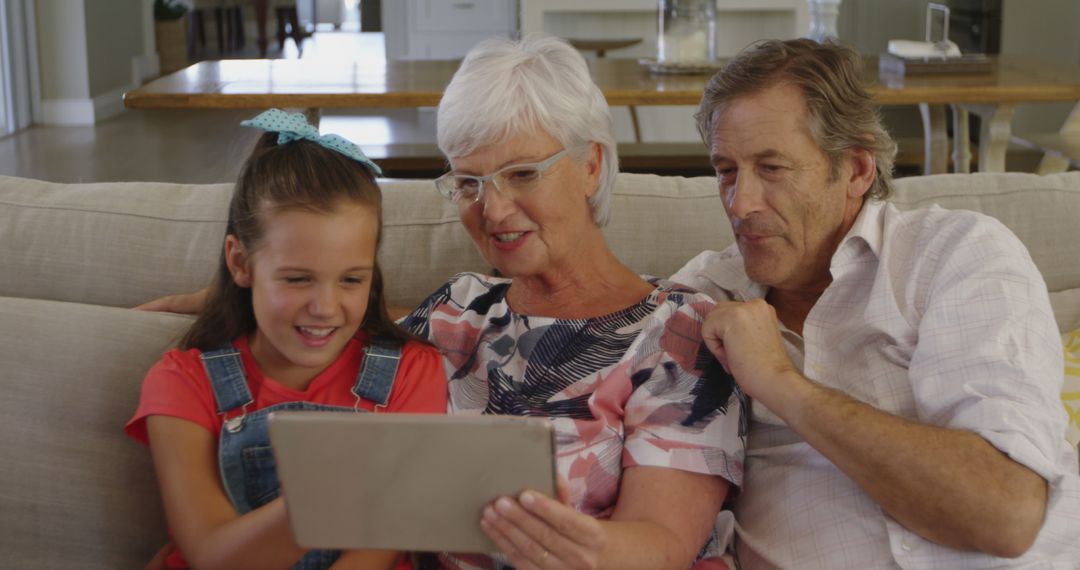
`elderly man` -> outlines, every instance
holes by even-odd
[[[1061,346],[1044,283],[1021,242],[998,222],[976,213],[933,208],[902,213],[887,202],[894,145],[880,123],[877,108],[861,84],[858,55],[840,46],[796,40],[764,42],[749,49],[711,79],[696,117],[718,177],[720,195],[736,237],[736,245],[722,252],[704,252],[672,278],[694,286],[720,300],[704,326],[708,345],[753,401],[745,486],[736,502],[737,554],[744,567],[827,568],[991,568],[1029,565],[1041,568],[1074,568],[1080,561],[1080,486],[1075,453],[1064,440],[1065,419],[1059,396],[1063,376]]]

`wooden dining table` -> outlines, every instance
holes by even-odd
[[[299,59],[295,60],[232,60],[202,61],[124,94],[124,106],[135,109],[260,109],[272,107],[306,109],[315,117],[322,108],[391,108],[436,106],[459,63],[455,61],[408,60],[385,62]],[[955,133],[967,133],[970,112],[981,118],[978,151],[978,170],[1003,171],[1013,112],[1021,103],[1080,101],[1080,67],[1059,65],[1029,57],[994,57],[988,72],[898,76],[879,73],[877,56],[865,56],[862,76],[873,97],[882,105],[918,105],[921,111],[925,144],[925,172],[930,173],[947,172],[950,148],[947,132],[947,108],[951,106]],[[636,60],[605,58],[589,61],[592,75],[611,106],[698,105],[710,74],[655,74]],[[966,171],[971,158],[968,136],[954,136],[951,159],[958,171]]]

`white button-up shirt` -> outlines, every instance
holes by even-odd
[[[857,485],[764,406],[753,403],[744,488],[736,501],[737,551],[744,568],[928,568],[953,569],[1014,567],[1080,569],[1080,481],[1075,450],[1064,440],[1066,420],[1060,396],[1063,379],[1062,348],[1043,279],[1020,241],[998,221],[978,213],[934,208],[903,212],[884,202],[868,201],[831,260],[832,281],[805,319],[802,337],[780,326],[789,356],[807,378],[892,414],[918,422],[977,433],[1006,455],[1045,478],[1050,486],[1046,521],[1034,545],[1022,558],[1011,560],[947,548],[920,538],[889,517]],[[768,289],[749,280],[735,245],[722,252],[702,252],[671,278],[723,300],[763,299]]]

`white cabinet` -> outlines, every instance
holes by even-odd
[[[517,2],[510,0],[392,0],[383,4],[383,21],[387,59],[460,59],[478,41],[494,36],[514,36],[517,32]]]

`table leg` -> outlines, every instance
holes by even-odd
[[[953,171],[959,173],[970,173],[971,157],[969,127],[969,115],[967,110],[961,108],[957,105],[951,105],[953,124]]]
[[[984,105],[961,105],[967,111],[977,114],[980,118],[980,130],[978,164],[978,171],[983,172],[1004,172],[1007,147],[1011,132],[1011,121],[1016,108],[1015,104],[1004,104],[998,105],[986,104]]]
[[[634,135],[634,142],[638,143],[642,142],[641,130],[636,106],[630,105],[628,108],[632,124]]]
[[[932,105],[920,102],[919,108],[923,123],[924,141],[924,174],[947,173],[948,153],[948,138],[946,128],[946,111],[944,105]]]
[[[1063,156],[1044,153],[1036,172],[1040,174],[1045,174],[1065,172],[1070,168],[1071,164],[1070,160]],[[1077,103],[1072,110],[1064,122],[1059,132],[1064,136],[1080,136],[1080,103]]]

